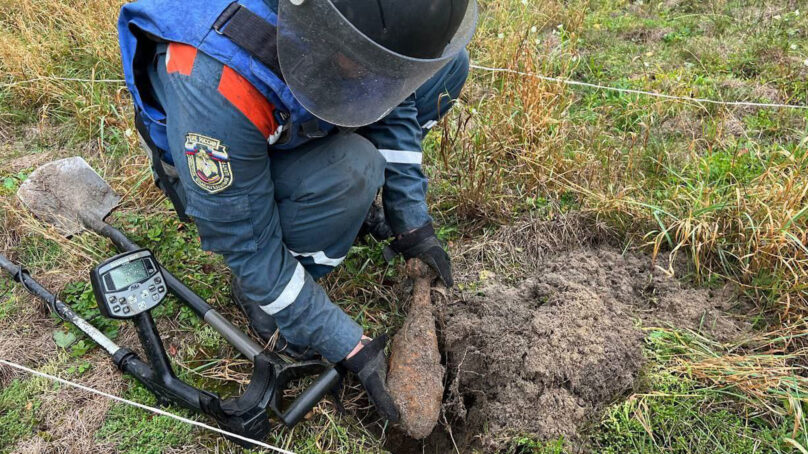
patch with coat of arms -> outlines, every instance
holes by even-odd
[[[234,180],[227,150],[220,140],[194,133],[186,134],[185,152],[191,177],[195,184],[211,194],[221,192],[230,186]]]

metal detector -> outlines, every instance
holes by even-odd
[[[17,196],[39,218],[53,225],[69,238],[86,228],[110,239],[123,253],[104,262],[94,269],[91,278],[100,310],[104,315],[119,319],[131,319],[134,323],[148,361],[144,361],[128,348],[120,347],[82,318],[30,276],[25,269],[0,254],[0,266],[27,290],[44,301],[53,312],[79,329],[102,347],[120,370],[135,377],[155,395],[161,405],[176,404],[209,415],[225,430],[256,440],[263,440],[270,431],[268,408],[287,426],[293,427],[327,394],[337,386],[342,375],[326,362],[314,360],[291,363],[274,353],[266,351],[160,265],[151,252],[138,246],[104,220],[120,199],[107,184],[80,156],[48,163],[33,172],[21,186]],[[255,365],[251,379],[244,393],[238,398],[221,399],[216,394],[195,388],[179,380],[174,373],[150,312],[161,302],[168,292],[173,294],[220,334]],[[284,405],[283,394],[291,380],[318,374],[317,380],[288,405]]]

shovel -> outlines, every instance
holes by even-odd
[[[64,235],[69,238],[88,229],[111,240],[120,251],[133,251],[141,248],[130,240],[121,232],[104,221],[107,215],[118,205],[120,198],[100,175],[82,157],[72,157],[47,163],[34,171],[20,187],[17,195],[24,205],[39,219],[52,225]],[[164,268],[162,269],[168,289],[184,302],[248,359],[253,360],[264,349],[255,342]]]

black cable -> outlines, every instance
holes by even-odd
[[[49,306],[49,307],[53,313],[55,313],[58,318],[65,322],[69,322],[57,309],[56,304],[59,299],[58,296],[61,292],[57,292],[57,293],[52,294],[50,301],[48,302]]]
[[[35,293],[30,287],[26,281],[25,276],[30,278],[30,274],[27,269],[23,268],[21,265],[17,265],[17,270],[14,274],[14,278],[16,282],[20,283],[27,291],[31,293]]]
[[[19,264],[17,270],[14,274],[14,280],[19,283],[30,293],[36,296],[39,296],[29,285],[26,281],[26,278],[31,279],[30,272]],[[50,298],[43,298],[51,312],[63,321],[68,322],[68,320],[60,314],[56,307],[56,303],[59,297],[55,294],[51,294]]]

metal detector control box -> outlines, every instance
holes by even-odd
[[[147,248],[120,254],[98,265],[91,273],[91,281],[99,309],[104,316],[116,319],[130,319],[137,315],[150,310],[160,304],[167,294],[166,284],[159,265],[152,253]]]

